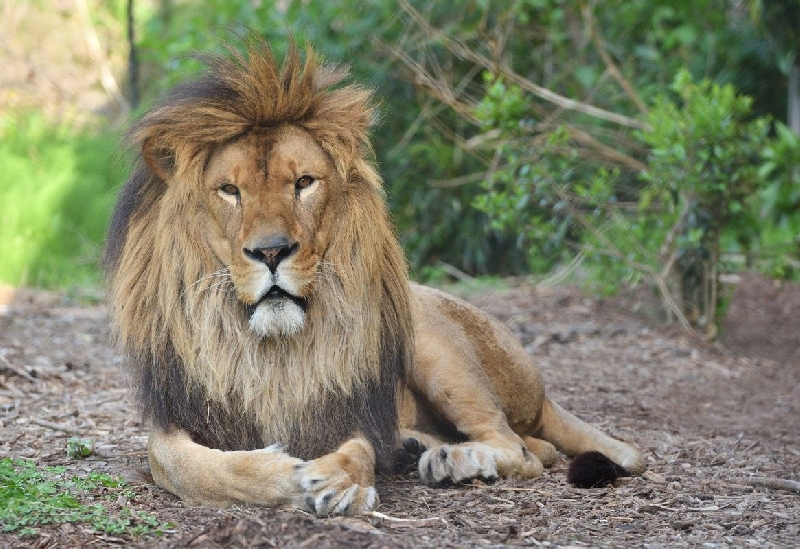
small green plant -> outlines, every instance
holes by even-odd
[[[82,459],[92,455],[94,442],[92,439],[75,437],[71,437],[67,442],[67,457],[74,459]]]
[[[117,502],[120,497],[128,501],[134,499],[134,494],[124,480],[99,473],[91,473],[85,477],[67,475],[65,467],[43,467],[29,461],[20,459],[2,458],[0,462],[0,524],[3,532],[14,533],[20,536],[35,536],[38,532],[37,528],[48,524],[82,523],[99,532],[117,535],[128,535],[135,538],[152,535],[159,535],[175,525],[160,522],[152,515],[142,512],[136,512],[127,506],[119,506]]]

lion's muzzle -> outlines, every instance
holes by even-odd
[[[261,241],[252,246],[244,248],[243,253],[250,260],[265,264],[269,269],[271,273],[275,274],[279,263],[297,253],[299,246],[298,242],[290,240],[288,236],[284,234],[275,234],[262,241]]]

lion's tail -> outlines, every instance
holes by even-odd
[[[570,465],[568,476],[569,482],[580,487],[604,486],[619,477],[644,472],[644,461],[642,455],[631,445],[613,438],[596,428],[581,420],[549,399],[545,398],[542,415],[542,421],[538,436],[554,445],[558,450],[575,459]]]

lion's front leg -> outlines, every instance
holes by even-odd
[[[354,515],[370,511],[376,507],[379,501],[374,485],[376,457],[372,445],[362,436],[356,436],[345,443],[334,452],[308,462],[300,470],[300,481],[304,494],[304,503],[306,508],[319,515],[339,514]]]
[[[298,472],[306,465],[303,460],[290,456],[275,446],[253,451],[223,451],[196,444],[184,430],[175,429],[168,432],[158,427],[153,427],[149,436],[148,451],[151,473],[157,485],[178,496],[191,505],[225,506],[245,502],[274,507],[291,506],[300,507],[303,503],[303,491],[300,485]]]
[[[249,503],[274,507],[293,507],[312,511],[320,515],[339,514],[358,514],[373,509],[379,502],[374,486],[375,453],[364,437],[355,437],[344,444],[336,451],[311,461],[305,461],[288,455],[277,446],[251,451],[223,451],[209,448],[193,442],[187,432],[176,429],[168,432],[154,426],[149,437],[148,449],[151,472],[156,484],[176,495],[191,505],[227,506],[236,503]]]

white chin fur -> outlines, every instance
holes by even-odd
[[[296,335],[301,331],[304,325],[304,311],[300,306],[289,299],[281,299],[273,302],[267,301],[260,304],[250,318],[249,325],[251,330],[262,337],[273,338],[284,338]]]

